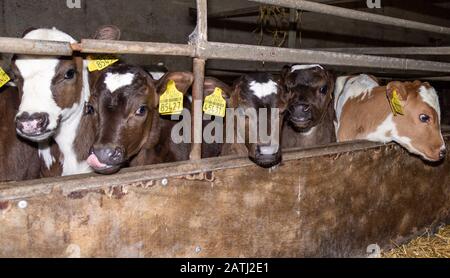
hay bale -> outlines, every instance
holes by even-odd
[[[436,234],[433,234],[429,231],[408,243],[404,245],[400,246],[389,251],[382,253],[382,257],[387,258],[450,258],[450,224],[449,226],[441,227]]]

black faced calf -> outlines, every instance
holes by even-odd
[[[319,65],[294,65],[283,68],[282,77],[286,90],[291,94],[292,98],[288,107],[286,117],[287,123],[284,128],[282,136],[283,140],[282,145],[284,148],[291,147],[307,147],[335,142],[335,128],[333,122],[335,118],[332,100],[332,95],[334,88],[334,78],[332,74]]]

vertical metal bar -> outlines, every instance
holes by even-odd
[[[297,29],[297,25],[295,20],[296,16],[296,10],[294,9],[289,9],[289,30],[288,47],[291,48],[296,48],[296,43],[297,37],[296,39]]]
[[[194,81],[192,93],[192,132],[192,137],[193,141],[190,156],[191,161],[201,159],[202,149],[201,147],[203,134],[202,119],[203,92],[205,68],[206,59],[197,58],[199,51],[195,51],[197,56],[193,60],[193,65]],[[207,42],[207,0],[197,0],[197,39],[195,43],[197,50],[201,47],[202,44]]]

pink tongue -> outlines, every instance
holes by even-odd
[[[88,158],[87,161],[88,165],[94,168],[98,168],[97,169],[101,168],[105,168],[107,165],[100,162],[95,154],[91,154]]]

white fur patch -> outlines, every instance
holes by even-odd
[[[55,158],[52,156],[50,147],[46,144],[39,144],[39,148],[38,152],[39,156],[44,162],[44,163],[47,168],[49,170],[55,161]]]
[[[291,67],[291,72],[293,72],[299,70],[304,70],[318,67],[322,69],[323,71],[324,69],[321,65],[317,64],[312,64],[310,65],[295,65]]]
[[[393,140],[393,137],[398,136],[396,126],[393,120],[393,115],[391,112],[386,119],[379,125],[375,131],[371,133],[366,136],[366,139],[370,141],[387,143]]]
[[[53,27],[54,28],[50,29],[42,28],[31,31],[28,33],[23,37],[24,39],[39,40],[58,41],[74,43],[77,41],[69,35]]]
[[[263,146],[259,148],[261,154],[264,155],[272,155],[277,153],[279,149],[279,145],[272,145],[270,146]]]
[[[133,82],[135,75],[131,73],[120,74],[118,73],[107,73],[107,75],[104,82],[105,83],[108,90],[112,93],[121,88],[129,85]]]
[[[269,80],[269,81],[265,83],[261,83],[254,81],[253,81],[248,85],[250,85],[250,89],[256,97],[260,98],[261,99],[265,97],[273,94],[277,94],[278,90],[277,83],[272,80]]]
[[[160,80],[166,73],[164,72],[149,72],[154,80]]]
[[[433,108],[437,113],[440,121],[441,114],[440,110],[439,99],[437,94],[434,88],[432,87],[428,89],[424,86],[422,85],[419,90],[419,94],[422,100]]]
[[[371,77],[365,74],[362,74],[357,76],[349,78],[346,76],[342,76],[337,78],[335,91],[334,93],[335,107],[336,115],[338,122],[337,126],[339,127],[340,117],[343,107],[348,100],[357,97],[366,98],[364,97],[369,96],[372,89],[380,85]]]

